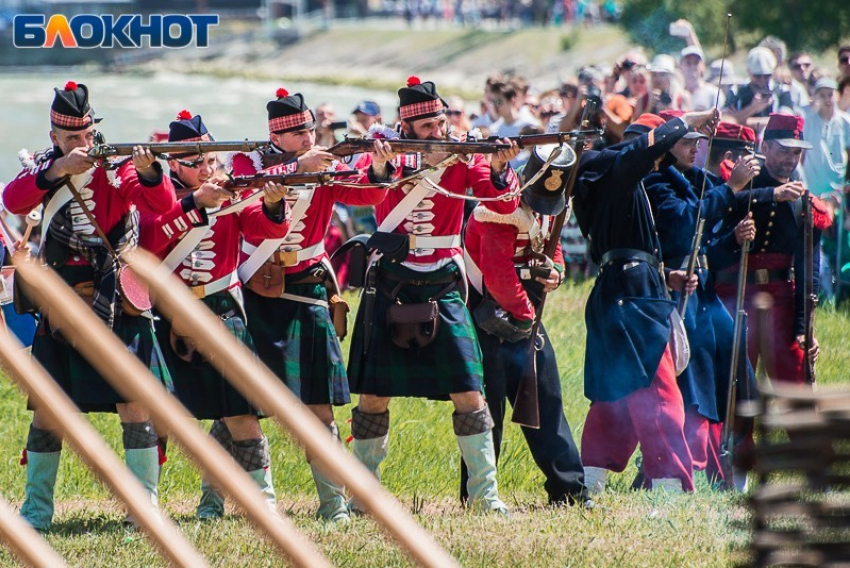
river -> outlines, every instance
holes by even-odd
[[[283,86],[292,93],[301,92],[312,109],[323,101],[334,105],[339,120],[343,120],[361,99],[375,100],[381,107],[385,118],[392,119],[397,101],[395,92],[366,90],[361,88],[303,83],[282,85],[272,82],[161,73],[151,76],[128,74],[108,74],[71,70],[57,69],[38,73],[25,73],[0,74],[4,102],[0,106],[0,181],[9,182],[21,169],[17,154],[23,148],[33,151],[49,147],[49,111],[53,96],[53,87],[62,87],[69,79],[84,84],[89,88],[91,105],[103,120],[98,127],[110,142],[127,142],[146,141],[153,130],[167,130],[168,124],[182,108],[201,115],[216,140],[267,139],[265,104],[273,98],[277,88]]]

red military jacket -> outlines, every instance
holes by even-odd
[[[420,237],[435,237],[459,235],[462,229],[464,201],[437,193],[433,193],[422,200],[392,232]],[[437,183],[440,187],[454,194],[463,195],[470,189],[475,197],[482,198],[498,197],[508,191],[517,191],[518,183],[515,172],[509,167],[505,170],[502,180],[492,180],[490,164],[481,154],[475,154],[469,163],[459,161],[447,167]],[[407,259],[407,263],[428,264],[438,263],[461,253],[461,246],[451,248],[432,249],[422,248],[413,248]],[[401,201],[406,196],[409,188],[402,191],[392,191],[376,208],[376,219],[379,225]],[[515,208],[515,200],[491,201],[483,203],[486,208],[503,213],[508,213]],[[404,168],[397,168],[395,175],[403,175]]]
[[[174,190],[169,179],[162,175],[156,180],[149,182],[139,177],[132,163],[128,162],[116,170],[109,171],[102,167],[96,167],[71,178],[73,183],[104,233],[108,234],[130,211],[134,205],[140,212],[164,213],[169,210],[173,203]],[[29,158],[16,178],[6,186],[3,192],[3,204],[13,214],[26,215],[44,201],[51,190],[60,188],[60,184],[48,182],[44,174],[61,154],[55,149],[36,159]],[[74,232],[94,235],[96,231],[76,201],[70,200],[70,208]],[[68,260],[67,265],[83,265],[88,264],[82,257],[75,255]],[[155,166],[161,174],[161,170],[157,163]]]
[[[532,320],[535,316],[535,310],[515,267],[528,265],[534,251],[542,252],[544,243],[548,237],[553,217],[544,218],[530,210],[524,203],[510,214],[500,214],[479,205],[474,211],[467,224],[465,235],[466,256],[468,260],[467,269],[471,284],[477,288],[479,284],[475,280],[479,273],[483,279],[483,288],[489,292],[497,303],[517,320]],[[559,241],[553,262],[562,269],[564,261]]]
[[[376,186],[370,179],[366,170],[370,162],[368,155],[359,161],[356,168],[362,173],[350,178],[343,178],[346,183],[356,184],[361,187],[344,187],[332,185],[320,185],[316,187],[309,205],[304,215],[293,228],[281,246],[295,250],[309,248],[323,242],[324,237],[328,230],[333,212],[333,207],[336,202],[361,206],[379,204],[386,196],[388,190]],[[258,173],[277,174],[294,173],[298,164],[294,161],[263,169],[260,154],[256,152],[232,154],[232,172],[233,176],[252,175]],[[286,267],[286,274],[298,273],[329,256],[325,251],[312,258],[304,260],[295,265]],[[259,236],[246,234],[244,241],[253,247],[259,246],[265,238]],[[297,194],[287,196],[286,200],[291,210],[299,199]],[[333,167],[339,170],[348,168],[339,162]],[[248,256],[243,250],[242,261],[247,260]]]
[[[206,210],[198,209],[190,192],[181,199],[173,203],[171,209],[163,214],[142,213],[140,223],[140,245],[163,260],[194,227],[208,227],[199,244],[181,260],[173,272],[189,286],[205,285],[233,274],[237,268],[240,257],[241,237],[248,236],[259,239],[284,237],[289,226],[289,210],[285,202],[278,217],[270,217],[264,210],[262,200],[258,200],[240,211],[216,217],[209,217]],[[188,191],[176,176],[172,176],[174,186],[183,193]],[[239,286],[238,278],[228,288]],[[251,192],[246,190],[239,197],[245,197]],[[229,199],[221,207],[226,207],[232,203]]]

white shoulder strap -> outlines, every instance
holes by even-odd
[[[380,232],[393,232],[416,207],[425,198],[436,193],[432,188],[425,180],[429,180],[435,183],[440,180],[446,168],[442,167],[427,175],[424,179],[419,181],[413,189],[403,198],[381,223],[377,229]]]
[[[313,196],[316,190],[315,186],[309,190],[301,192],[294,206],[293,206],[289,228],[283,238],[276,239],[266,239],[258,246],[245,262],[240,265],[238,271],[240,279],[244,282],[248,281],[271,255],[276,250],[283,244],[286,238],[299,223],[304,216],[312,201]]]
[[[210,229],[210,225],[205,225],[193,228],[181,238],[177,245],[171,251],[162,262],[163,266],[167,267],[170,272],[173,272],[182,262],[200,243]]]

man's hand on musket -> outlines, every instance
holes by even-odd
[[[274,204],[283,200],[288,192],[287,187],[281,184],[275,183],[270,181],[266,183],[263,189],[263,200],[265,204]]]
[[[508,149],[502,150],[494,154],[490,154],[490,165],[493,172],[497,174],[501,174],[507,166],[507,164],[519,154],[520,149],[516,141],[511,140],[508,138],[504,138],[498,141],[512,146]]]
[[[297,158],[298,166],[297,171],[306,173],[313,172],[320,172],[327,171],[336,157],[334,155],[326,151],[326,148],[319,146],[315,146]]]
[[[138,175],[147,180],[151,180],[156,179],[157,173],[153,165],[156,160],[155,156],[150,152],[149,148],[140,145],[134,147],[132,157],[133,162]]]
[[[760,173],[761,168],[759,163],[755,156],[739,156],[731,172],[727,185],[736,193],[745,188],[750,181]]]
[[[680,292],[684,289],[689,294],[693,293],[696,289],[698,284],[698,278],[696,274],[692,274],[689,279],[685,270],[674,270],[669,272],[667,279],[667,286],[672,290]]]
[[[198,189],[193,192],[193,197],[196,205],[199,209],[206,208],[210,209],[218,207],[225,201],[232,198],[233,194],[229,191],[212,182],[204,182]]]
[[[543,285],[543,293],[551,293],[560,286],[564,278],[564,274],[552,268],[549,274],[546,278],[540,277],[536,277],[535,280]]]
[[[720,117],[719,112],[713,108],[707,110],[696,112],[691,112],[683,114],[680,118],[690,130],[692,128],[696,131],[704,134],[708,136],[713,136]]]
[[[798,181],[792,181],[774,188],[774,202],[791,202],[795,201],[805,192],[805,188],[802,182]]]
[[[812,344],[809,349],[809,354],[811,358],[813,363],[816,363],[819,355],[819,344],[817,340],[813,337]],[[797,343],[801,349],[804,349],[805,341],[805,336],[801,334],[796,336]]]
[[[371,165],[373,176],[379,180],[385,180],[388,176],[388,163],[394,159],[397,153],[392,151],[390,143],[379,139],[375,139],[374,144],[373,157]]]
[[[734,232],[736,241],[739,246],[743,245],[745,240],[751,242],[755,239],[756,231],[755,224],[752,218],[752,213],[749,213],[748,217],[740,221],[736,227]]]
[[[88,156],[87,150],[82,147],[77,147],[55,161],[48,170],[45,175],[48,181],[55,181],[65,177],[77,175],[85,172],[92,168],[95,163],[95,159]]]

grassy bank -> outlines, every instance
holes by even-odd
[[[635,472],[633,466],[614,478],[609,492],[599,498],[596,511],[546,508],[541,475],[534,465],[517,426],[507,426],[499,488],[514,512],[509,520],[465,515],[456,500],[460,458],[451,429],[449,403],[399,399],[392,404],[391,453],[383,469],[385,485],[441,543],[466,566],[575,566],[598,565],[645,566],[724,566],[732,562],[732,550],[747,540],[743,525],[747,517],[739,497],[710,491],[701,475],[697,479],[698,490],[694,495],[676,496],[629,492],[628,487]],[[165,564],[144,538],[121,527],[122,509],[71,452],[64,453],[57,490],[58,508],[54,530],[47,535],[48,541],[74,566],[161,566]],[[316,502],[309,470],[298,447],[271,421],[265,423],[272,444],[274,477],[281,508],[338,566],[406,565],[405,558],[369,519],[359,519],[344,527],[327,526],[311,518]],[[200,523],[192,517],[201,479],[195,467],[175,448],[166,466],[161,488],[163,506],[214,566],[279,566],[271,547],[236,514],[216,523]],[[582,394],[582,367],[584,352],[583,306],[589,285],[563,287],[550,300],[547,324],[559,359],[567,417],[579,439],[588,405]],[[0,379],[0,495],[18,505],[22,501],[25,472],[17,463],[30,419],[22,396],[7,378]],[[818,335],[823,349],[819,367],[819,382],[827,386],[845,382],[850,355],[842,346],[850,328],[847,316],[822,309],[819,314]],[[110,445],[120,451],[120,428],[114,416],[100,415],[91,417]],[[350,407],[336,409],[344,439],[349,434]],[[0,548],[0,565],[13,565],[12,557]]]

